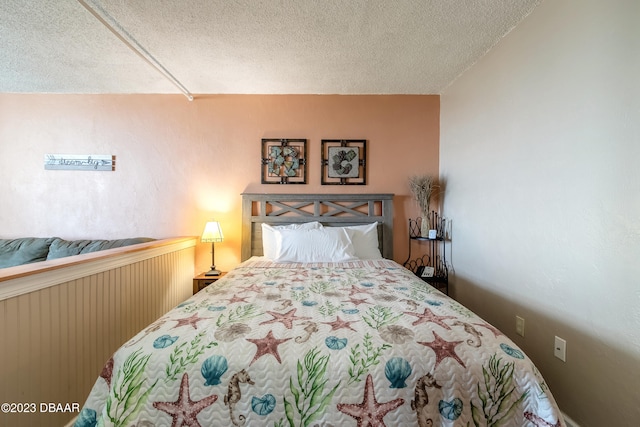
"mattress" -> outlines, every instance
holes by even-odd
[[[397,263],[385,259],[336,263],[274,263],[263,258],[251,258],[147,327],[122,346],[105,365],[75,423],[77,427],[98,426],[420,426],[565,426],[557,406],[540,372],[522,350],[503,333],[454,300],[434,289]]]

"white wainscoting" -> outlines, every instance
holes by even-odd
[[[25,274],[24,268],[11,267],[19,274],[3,273],[0,281],[0,343],[0,403],[35,403],[38,410],[34,413],[0,413],[0,425],[17,427],[42,426],[63,426],[75,417],[77,413],[44,413],[40,411],[40,403],[83,404],[105,363],[115,350],[150,323],[192,295],[192,279],[194,274],[195,238],[170,239],[106,251],[102,254],[87,254],[79,264],[70,258],[68,267],[64,266],[62,261],[46,264],[44,269],[36,265],[34,274]]]

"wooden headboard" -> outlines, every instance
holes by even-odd
[[[393,259],[393,194],[272,194],[242,193],[242,239],[241,260],[245,261],[252,256],[262,256],[262,223],[277,225],[318,221],[326,226],[342,226],[366,224],[378,222],[378,232],[381,252],[384,258]]]

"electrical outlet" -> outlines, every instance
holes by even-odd
[[[521,336],[524,337],[524,332],[525,322],[524,318],[520,317],[521,316],[516,316],[516,333]]]
[[[558,358],[564,362],[566,362],[566,344],[567,346],[566,340],[563,339],[557,336],[555,336],[554,349],[554,356]]]

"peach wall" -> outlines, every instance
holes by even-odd
[[[406,217],[418,213],[408,194],[407,177],[416,173],[438,174],[439,96],[390,96],[204,95],[189,103],[182,95],[52,95],[0,94],[0,194],[3,200],[0,212],[0,237],[37,236],[55,235],[64,238],[115,238],[135,236],[161,237],[200,234],[205,222],[213,216],[222,222],[226,240],[216,246],[216,261],[219,268],[227,270],[238,264],[240,255],[240,195],[243,191],[262,192],[395,192],[395,258],[402,263],[407,256]],[[320,186],[320,142],[323,138],[368,139],[368,184],[364,186]],[[308,185],[260,185],[260,138],[308,138]],[[44,171],[43,156],[48,153],[77,154],[108,154],[116,156],[116,172]],[[210,245],[197,244],[196,270],[206,270],[210,262]]]

